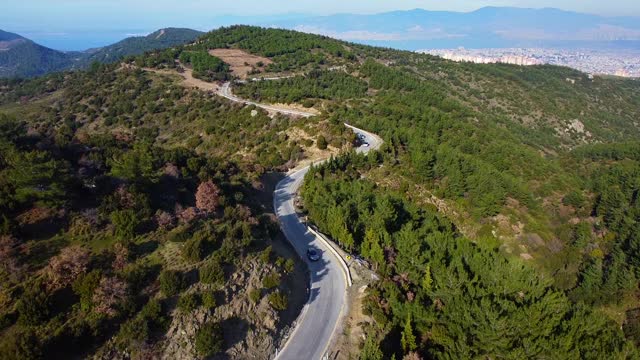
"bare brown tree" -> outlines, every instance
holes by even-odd
[[[155,216],[155,220],[159,228],[166,230],[170,229],[174,226],[175,222],[175,216],[168,212],[164,211],[158,211]]]
[[[177,205],[175,210],[176,216],[182,224],[183,223],[188,224],[200,216],[200,214],[199,210],[195,207],[182,208],[182,206],[178,205]]]
[[[76,280],[78,276],[86,272],[91,258],[89,250],[79,246],[72,246],[63,249],[58,255],[50,259],[48,266],[45,268],[45,272],[50,281],[47,285],[50,290],[54,290],[68,286]]]
[[[116,243],[114,247],[114,253],[115,257],[113,263],[112,261],[112,266],[114,270],[118,271],[124,269],[128,263],[129,256],[129,252],[128,248],[120,243]]]
[[[180,178],[181,174],[180,170],[175,164],[171,163],[166,163],[163,170],[163,174],[172,178],[176,179]]]
[[[136,205],[135,202],[136,202],[135,197],[124,185],[121,185],[114,193],[114,195],[120,205],[124,208],[132,208]]]
[[[196,207],[202,211],[209,213],[214,212],[216,208],[219,204],[220,196],[220,190],[217,185],[213,183],[213,181],[209,180],[201,183],[198,187],[196,194]]]
[[[414,351],[407,353],[403,358],[402,360],[422,360],[422,357],[416,352],[412,352]]]
[[[118,315],[120,305],[126,301],[128,294],[128,286],[124,281],[116,277],[106,277],[101,279],[100,283],[94,294],[93,299],[95,306],[94,308],[96,312],[112,317]]]

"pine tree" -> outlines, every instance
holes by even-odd
[[[359,356],[360,360],[383,360],[383,354],[379,347],[378,343],[375,339],[375,337],[370,334],[365,341],[363,348]]]
[[[365,236],[361,248],[362,255],[372,261],[375,269],[377,270],[380,266],[384,266],[384,252],[380,244],[380,238],[379,234],[376,230],[372,229],[366,229]]]
[[[600,299],[603,282],[603,268],[602,259],[597,258],[590,261],[581,272],[580,277],[580,285],[574,290],[573,294],[575,298],[580,299],[588,303],[595,303]]]
[[[414,335],[411,323],[411,316],[412,315],[408,314],[401,337],[401,342],[404,353],[406,354],[416,349],[417,348],[415,335]]]
[[[317,140],[317,145],[318,149],[323,150],[327,149],[328,145],[328,143],[324,135],[320,135]]]
[[[423,290],[429,292],[432,288],[433,280],[431,274],[431,268],[428,264],[425,270],[425,274],[422,282],[422,286]]]
[[[637,283],[633,273],[627,264],[626,257],[623,251],[617,246],[612,252],[606,267],[605,278],[603,286],[603,293],[611,295],[611,299],[619,301],[626,291],[633,289]]]
[[[341,208],[337,207],[333,207],[328,210],[327,217],[328,227],[330,235],[346,249],[346,250],[351,251],[355,245],[353,237],[346,225],[344,213]]]

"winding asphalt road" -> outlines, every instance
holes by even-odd
[[[315,115],[308,112],[287,109],[275,106],[258,103],[243,99],[238,97],[233,94],[230,87],[231,83],[226,81],[218,90],[217,94],[232,101],[249,105],[253,105],[260,108],[264,109],[268,111],[277,112],[289,115],[304,117],[310,117]]]
[[[305,176],[309,170],[308,166],[288,175],[277,184],[274,194],[274,208],[284,234],[308,266],[310,274],[309,298],[300,315],[297,326],[281,352],[277,356],[277,360],[321,359],[326,352],[346,310],[346,293],[347,285],[344,271],[341,267],[340,262],[321,240],[311,233],[295,212],[294,198],[303,181]],[[383,142],[380,138],[372,134],[345,124],[355,132],[364,135],[369,147],[360,146],[356,151],[365,153],[373,149],[378,149]],[[306,252],[309,247],[319,249],[322,256],[320,261],[312,262],[307,259]]]
[[[298,318],[294,329],[286,343],[276,356],[277,360],[321,360],[326,353],[346,311],[347,276],[341,266],[340,261],[319,238],[309,231],[307,227],[297,215],[295,210],[294,199],[309,169],[309,166],[290,173],[278,183],[274,192],[274,210],[281,224],[282,230],[299,255],[306,263],[310,271],[309,297]],[[229,83],[225,83],[218,89],[217,94],[232,101],[252,105],[267,110],[295,116],[310,117],[315,114],[252,102],[238,97],[232,94]],[[361,146],[355,151],[365,153],[381,146],[382,140],[375,135],[349,125],[344,125],[363,137],[368,146]],[[306,255],[309,246],[318,249],[322,258],[316,262],[310,262]]]

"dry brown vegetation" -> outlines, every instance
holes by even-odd
[[[226,63],[230,65],[230,68],[233,75],[245,79],[249,73],[254,68],[260,68],[257,63],[262,63],[262,67],[267,66],[273,62],[268,58],[250,54],[242,50],[236,49],[214,49],[209,51],[210,54],[221,59]]]

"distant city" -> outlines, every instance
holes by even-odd
[[[628,50],[593,50],[585,49],[575,50],[540,48],[506,48],[484,49],[471,49],[460,48],[454,49],[419,50],[417,52],[439,56],[446,59],[459,62],[488,63],[503,63],[526,66],[544,64],[567,66],[594,75],[612,75],[626,77],[640,78],[640,51]]]

